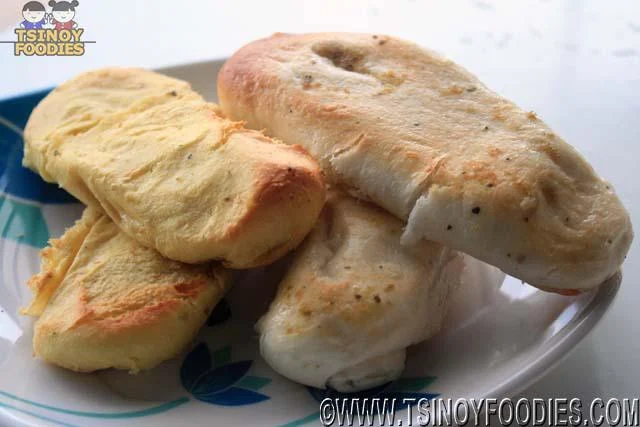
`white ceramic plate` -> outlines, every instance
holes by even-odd
[[[183,355],[151,371],[134,376],[122,372],[106,371],[94,374],[77,374],[50,366],[32,357],[32,319],[20,316],[17,310],[31,298],[24,282],[39,268],[38,251],[50,237],[56,237],[81,214],[82,207],[62,191],[21,167],[22,148],[21,131],[33,107],[47,91],[0,101],[0,333],[0,425],[126,426],[225,425],[300,425],[318,422],[318,402],[326,392],[295,384],[278,375],[262,361],[253,325],[267,307],[282,266],[277,264],[262,270],[249,271],[216,310],[192,347]],[[611,303],[620,285],[620,275],[616,276],[595,291],[576,297],[565,297],[541,292],[510,277],[504,278],[496,270],[469,258],[465,287],[457,295],[443,331],[434,339],[410,349],[405,372],[400,380],[362,394],[392,397],[505,397],[519,392],[561,359],[592,329]],[[215,77],[222,61],[215,61],[161,70],[166,73],[186,80],[209,99],[215,100]],[[210,382],[194,387],[195,380],[206,371],[217,371],[207,376]]]

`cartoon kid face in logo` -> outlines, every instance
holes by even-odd
[[[77,28],[77,23],[73,21],[75,14],[75,9],[80,3],[76,0],[70,2],[66,1],[58,1],[52,0],[48,3],[52,8],[53,22],[56,30],[61,30],[65,29],[69,30]]]
[[[84,28],[80,28],[74,20],[76,16],[76,8],[79,4],[78,0],[66,1],[47,0],[51,9],[49,13],[40,1],[28,1],[23,7],[22,13],[24,20],[19,24],[20,28],[13,29],[18,39],[13,43],[15,56],[80,56],[84,54],[85,43],[95,43],[95,41],[89,42],[82,41],[81,38],[84,32]]]
[[[23,17],[24,21],[20,23],[20,27],[27,29],[42,29],[44,24],[46,24],[45,16],[46,16],[45,8],[40,2],[36,1],[30,1],[24,5],[22,12]]]

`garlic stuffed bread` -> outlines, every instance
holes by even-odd
[[[34,354],[48,362],[74,371],[87,372],[109,368],[124,369],[133,372],[151,368],[177,355],[189,344],[230,285],[231,277],[230,271],[216,264],[189,265],[165,259],[156,251],[141,245],[121,231],[109,218],[95,208],[87,208],[79,221],[42,252],[42,271],[30,280],[29,285],[34,294],[34,301],[23,313],[38,316],[34,326]]]
[[[245,45],[226,62],[218,77],[218,92],[224,113],[287,143],[300,142],[316,157],[332,182],[348,187],[353,195],[375,202],[408,223],[403,239],[406,243],[425,238],[469,254],[535,286],[567,293],[593,288],[615,273],[628,251],[633,235],[630,218],[611,185],[599,177],[585,159],[533,113],[525,111],[490,90],[469,72],[449,60],[406,41],[383,35],[336,33],[280,34]]]
[[[63,84],[48,95],[34,110],[25,129],[25,151],[24,164],[39,173],[45,180],[57,183],[87,205],[99,207],[128,235],[145,246],[155,249],[168,258],[189,263],[217,260],[232,268],[246,268],[266,264],[280,257],[298,244],[312,227],[324,201],[324,183],[317,163],[299,146],[289,146],[275,142],[259,132],[244,129],[241,124],[224,118],[216,105],[207,103],[184,82],[145,70],[110,68],[83,74]]]
[[[452,250],[435,243],[422,240],[411,246],[401,246],[400,241],[404,223],[379,208],[341,193],[332,192],[314,229],[293,256],[293,262],[278,287],[277,294],[268,311],[258,323],[261,354],[273,369],[296,382],[320,388],[331,387],[340,391],[354,391],[368,388],[396,379],[404,369],[406,347],[429,338],[439,330],[448,304],[449,297],[458,284],[462,268],[461,257]]]

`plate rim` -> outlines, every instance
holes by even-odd
[[[591,298],[577,316],[576,321],[564,326],[554,341],[545,346],[539,346],[532,356],[536,358],[533,363],[528,364],[527,368],[495,387],[488,393],[484,394],[483,398],[495,397],[499,398],[512,397],[524,391],[544,375],[556,367],[573,352],[582,341],[596,328],[615,300],[622,285],[623,276],[621,268],[612,276],[599,285],[596,289],[584,293],[591,294]],[[545,292],[540,290],[536,292]]]
[[[513,397],[525,390],[546,374],[555,368],[574,351],[579,344],[595,329],[612,305],[619,293],[624,276],[621,268],[615,275],[606,280],[596,288],[585,293],[592,295],[574,320],[563,327],[554,340],[542,346],[538,346],[530,355],[535,360],[525,364],[524,369],[512,375],[506,380],[496,385],[479,396],[467,396],[463,398],[502,398]],[[193,67],[205,67],[210,66],[214,68],[222,66],[229,57],[220,57],[206,60],[149,68],[154,71],[174,75]],[[40,426],[28,421],[35,416],[27,414],[28,419],[21,418],[18,412],[0,405],[0,421],[18,423],[27,426]],[[10,103],[26,97],[37,95],[51,91],[56,86],[49,86],[7,96],[0,99],[0,103]]]
[[[511,397],[523,391],[562,362],[565,358],[569,356],[573,351],[599,323],[607,312],[617,296],[622,285],[622,268],[616,274],[606,280],[595,289],[585,292],[593,294],[589,301],[582,310],[577,322],[569,329],[565,326],[566,331],[557,337],[554,343],[548,346],[545,351],[540,351],[537,359],[532,363],[528,365],[527,369],[513,376],[508,380],[498,385],[481,397]],[[152,70],[164,73],[169,73],[195,66],[205,67],[209,65],[213,67],[221,67],[229,56],[156,68]],[[544,292],[537,289],[536,292]]]

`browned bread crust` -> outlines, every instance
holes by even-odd
[[[411,43],[388,36],[366,34],[320,33],[295,35],[280,34],[248,44],[229,59],[218,76],[218,92],[222,109],[230,118],[245,120],[250,128],[262,129],[287,143],[300,142],[317,158],[331,181],[349,189],[354,195],[374,201],[408,223],[403,239],[411,242],[424,237],[470,254],[540,288],[582,290],[596,286],[615,273],[623,261],[633,237],[629,216],[610,184],[599,177],[585,159],[534,114],[523,110],[485,87],[477,78],[451,61]]]
[[[404,369],[406,348],[433,336],[440,329],[451,295],[459,283],[462,266],[461,256],[447,247],[423,239],[411,247],[399,244],[404,223],[377,206],[355,199],[341,192],[332,191],[315,227],[293,256],[293,262],[279,285],[277,294],[268,311],[258,323],[261,353],[272,368],[294,381],[320,388],[331,387],[340,391],[352,391],[370,388],[396,379]]]
[[[229,287],[231,276],[228,270],[214,264],[190,265],[168,260],[154,250],[142,246],[122,232],[108,217],[92,208],[87,208],[82,218],[59,239],[42,252],[43,264],[41,272],[30,281],[35,300],[25,312],[39,317],[34,326],[34,354],[46,361],[74,371],[87,372],[109,368],[125,369],[133,372],[151,368],[164,361],[177,355],[193,339],[213,308]]]
[[[206,102],[184,82],[145,70],[108,68],[83,74],[59,86],[35,108],[25,129],[25,165],[33,169],[48,181],[56,182],[87,205],[98,206],[127,234],[142,244],[155,249],[170,259],[191,263],[219,260],[231,268],[247,268],[269,263],[295,247],[312,227],[324,202],[324,181],[317,163],[299,146],[287,146],[223,117],[217,106]]]

